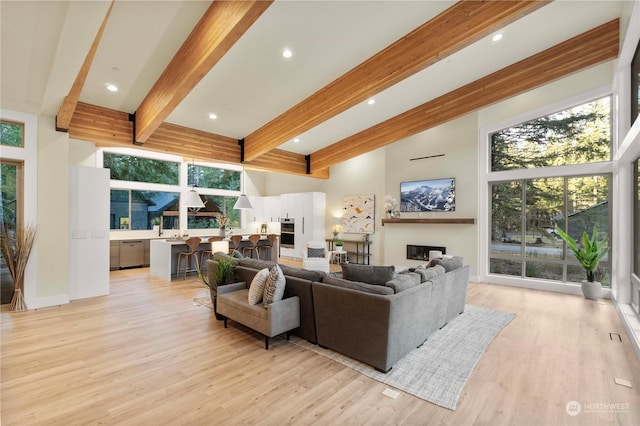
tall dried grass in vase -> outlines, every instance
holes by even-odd
[[[26,268],[36,235],[36,230],[35,226],[29,225],[25,227],[19,226],[16,230],[13,236],[6,223],[5,223],[2,229],[2,240],[0,246],[3,257],[8,268],[14,283],[14,293],[11,303],[11,311],[24,311],[28,309],[24,298],[24,276]]]

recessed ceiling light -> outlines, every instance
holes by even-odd
[[[282,53],[282,55],[284,58],[288,58],[292,57],[293,53],[292,52],[289,48],[285,48]]]
[[[214,120],[218,118],[216,114],[212,113],[210,113],[209,116],[210,119]]]
[[[370,105],[376,104],[374,103],[376,102],[374,98],[370,98],[372,99],[369,99],[367,103]]]
[[[496,42],[502,39],[503,38],[503,34],[502,33],[498,33],[496,34],[492,37],[492,41]]]
[[[112,92],[116,92],[118,91],[118,87],[116,85],[107,83],[106,86],[107,90],[111,91]]]
[[[299,143],[300,141],[300,139],[299,138],[295,138],[293,139],[294,143]]]

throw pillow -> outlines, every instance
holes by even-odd
[[[266,281],[269,274],[269,270],[265,268],[256,273],[252,281],[251,282],[248,294],[248,301],[249,305],[256,305],[262,300]]]
[[[343,278],[349,280],[362,282],[377,285],[383,285],[394,278],[395,266],[381,266],[361,265],[349,263],[347,264],[342,264]]]
[[[392,280],[385,283],[385,286],[393,289],[396,294],[407,289],[412,288],[421,284],[421,276],[417,273],[410,273],[406,273],[400,274]]]
[[[421,282],[428,281],[440,275],[445,275],[445,269],[442,265],[438,265],[425,269],[416,269],[415,272],[421,276]]]
[[[433,259],[430,263],[431,266],[440,265],[444,267],[446,272],[449,272],[456,269],[463,267],[463,258],[459,256],[454,256],[450,258]]]
[[[311,258],[321,258],[325,256],[325,253],[324,248],[308,248],[308,257]]]
[[[282,300],[286,284],[286,279],[279,266],[276,263],[269,272],[265,285],[263,295],[263,304],[266,305]]]

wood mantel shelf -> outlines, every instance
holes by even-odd
[[[475,218],[395,218],[393,219],[382,219],[382,225],[394,223],[406,223],[429,224],[475,224]]]

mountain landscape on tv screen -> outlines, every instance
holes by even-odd
[[[455,187],[454,180],[443,180],[441,181],[424,181],[424,183],[416,186],[416,182],[411,182],[401,185],[401,212],[423,212],[446,211],[455,211]]]

